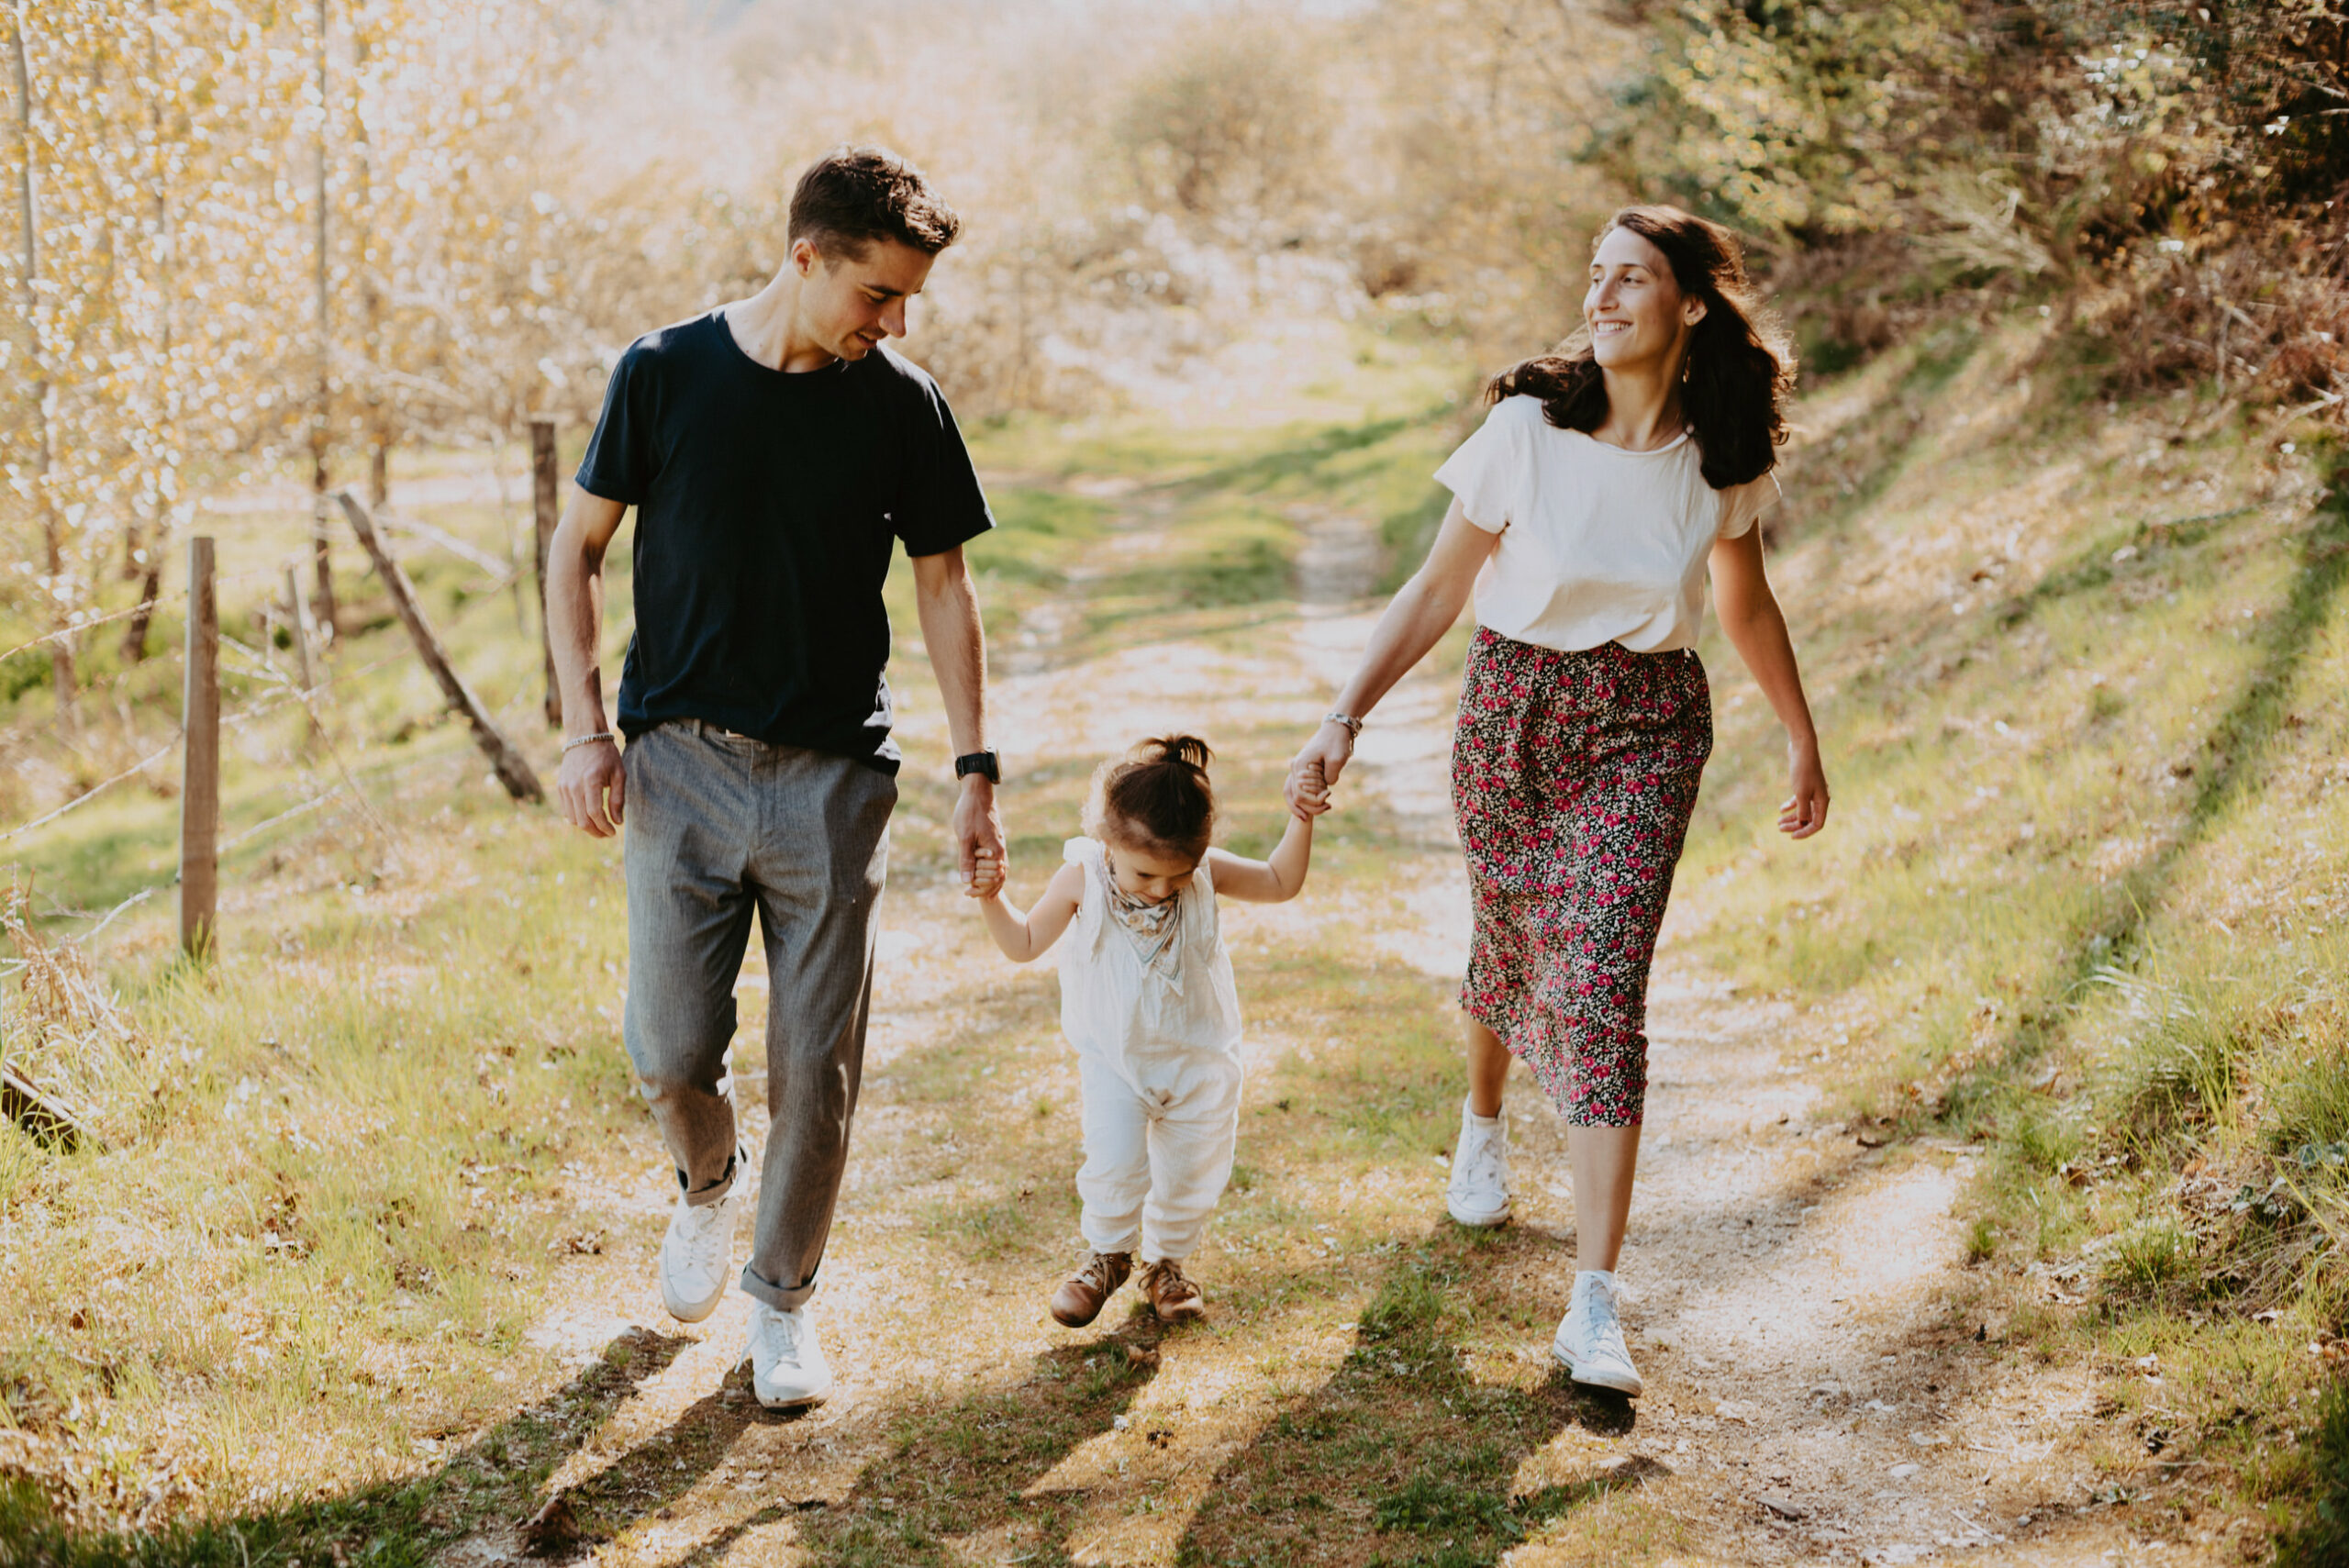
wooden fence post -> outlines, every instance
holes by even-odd
[[[307,601],[302,592],[299,573],[295,564],[290,563],[285,567],[284,577],[289,609],[288,625],[296,657],[296,666],[302,690],[306,693],[315,687],[311,650],[312,624]]]
[[[335,495],[424,661],[449,700],[451,708],[469,720],[479,747],[491,761],[497,778],[514,798],[537,803],[544,799],[542,787],[526,759],[495,725],[484,703],[455,670],[436,634],[425,619],[412,583],[382,541],[365,506],[346,488]]]
[[[211,952],[216,940],[219,788],[218,619],[214,571],[214,539],[207,535],[189,539],[188,604],[184,695],[184,776],[182,795],[180,892],[180,941],[186,953],[201,958]]]
[[[550,727],[560,728],[562,722],[561,698],[547,617],[547,573],[551,541],[558,521],[559,484],[556,447],[556,422],[551,416],[535,416],[530,419],[535,529],[535,566],[545,679],[544,715]]]

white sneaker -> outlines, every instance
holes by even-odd
[[[698,1323],[708,1317],[723,1296],[731,1266],[730,1251],[735,1222],[744,1188],[738,1166],[737,1184],[717,1203],[690,1207],[680,1194],[660,1253],[659,1274],[662,1297],[669,1312],[683,1323]]]
[[[1641,1394],[1644,1385],[1629,1355],[1617,1314],[1620,1291],[1611,1273],[1586,1271],[1577,1273],[1571,1305],[1553,1339],[1553,1353],[1575,1383],[1611,1389],[1634,1398]]]
[[[761,1405],[771,1409],[807,1406],[823,1401],[831,1388],[832,1377],[815,1329],[806,1308],[778,1309],[754,1298],[751,1303],[749,1335],[743,1357],[752,1362],[752,1389]]]
[[[1480,1228],[1498,1227],[1509,1220],[1511,1209],[1508,1181],[1505,1116],[1487,1119],[1475,1117],[1467,1102],[1464,1100],[1461,1127],[1453,1152],[1446,1205],[1449,1215],[1461,1225]]]

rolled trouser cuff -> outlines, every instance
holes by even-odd
[[[796,1309],[805,1305],[816,1293],[817,1282],[813,1277],[800,1286],[785,1287],[765,1278],[747,1264],[740,1276],[740,1287],[746,1295],[774,1308],[784,1310]]]

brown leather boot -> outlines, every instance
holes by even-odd
[[[1056,1321],[1070,1328],[1082,1328],[1093,1322],[1110,1296],[1125,1283],[1131,1272],[1131,1254],[1092,1252],[1085,1263],[1060,1284],[1051,1298],[1050,1309]]]
[[[1184,1275],[1179,1261],[1168,1259],[1148,1263],[1142,1271],[1139,1286],[1161,1320],[1168,1323],[1205,1317],[1205,1302],[1197,1285]]]

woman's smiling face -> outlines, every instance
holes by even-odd
[[[1689,328],[1706,314],[1703,300],[1682,294],[1664,252],[1645,237],[1619,226],[1607,233],[1594,254],[1583,311],[1591,334],[1593,357],[1602,368],[1620,369],[1646,362],[1666,361],[1680,352]]]

